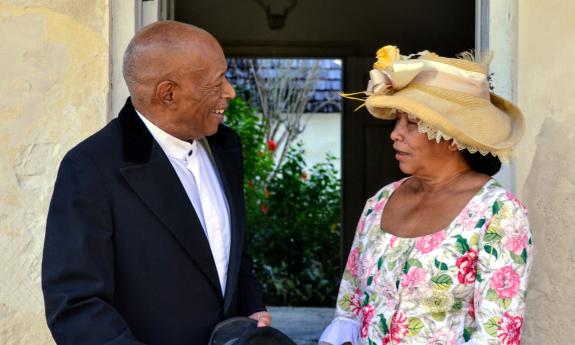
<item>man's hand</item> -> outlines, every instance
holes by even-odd
[[[271,315],[266,311],[262,311],[254,313],[248,317],[255,320],[257,321],[257,326],[260,327],[271,326],[272,321],[271,320]]]

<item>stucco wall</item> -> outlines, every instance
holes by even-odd
[[[0,227],[0,344],[53,344],[44,319],[40,279],[40,267],[46,214],[58,165],[65,151],[105,124],[108,106],[109,74],[109,0],[2,0],[0,7]]]
[[[518,151],[517,178],[519,195],[527,203],[536,246],[536,255],[530,283],[528,303],[526,344],[572,344],[575,325],[575,207],[575,160],[573,150],[575,146],[575,50],[575,2],[560,0],[521,0],[519,4],[518,49],[518,79],[517,89],[518,103],[526,115],[527,129],[523,142]]]

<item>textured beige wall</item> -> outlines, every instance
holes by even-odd
[[[518,103],[526,115],[527,127],[525,138],[518,151],[517,176],[519,194],[527,204],[537,249],[530,285],[527,318],[527,344],[572,344],[575,325],[575,225],[575,160],[573,151],[575,142],[575,2],[560,0],[520,0],[519,7],[518,83],[517,88]]]
[[[40,267],[46,214],[59,161],[68,149],[105,124],[108,106],[109,78],[109,0],[2,0],[0,4],[0,219],[0,344],[52,344],[51,336],[45,324],[40,283]]]

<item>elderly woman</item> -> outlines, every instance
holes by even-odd
[[[395,47],[387,46],[378,52],[379,60],[371,71],[365,106],[377,118],[397,120],[391,136],[401,170],[409,177],[385,186],[368,200],[362,213],[340,287],[335,318],[322,334],[320,344],[501,344],[519,344],[523,322],[527,281],[531,262],[532,240],[525,207],[492,177],[501,167],[500,161],[507,161],[513,148],[520,139],[524,126],[522,114],[514,105],[490,92],[486,66],[469,58],[451,59],[427,52],[408,57],[401,57]]]

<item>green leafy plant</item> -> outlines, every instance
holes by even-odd
[[[325,161],[308,169],[303,157],[303,148],[301,142],[289,149],[280,166],[274,166],[272,154],[277,147],[273,141],[266,141],[266,126],[244,99],[239,97],[230,102],[227,124],[238,132],[242,141],[244,161],[244,185],[246,202],[248,251],[254,260],[255,272],[263,286],[267,305],[331,306],[335,303],[340,275],[340,185],[333,157],[327,156]]]

